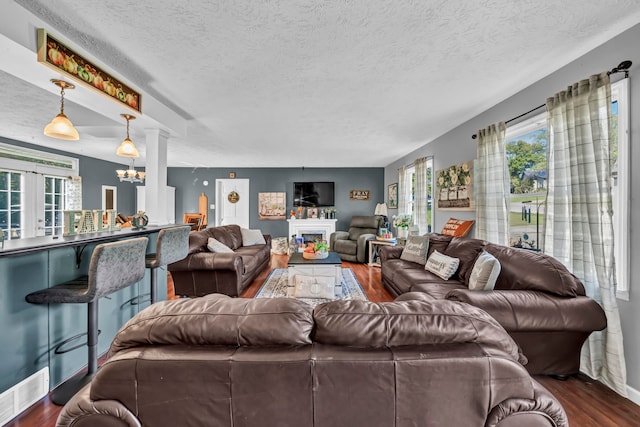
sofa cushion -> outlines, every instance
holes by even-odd
[[[208,240],[207,249],[211,252],[223,253],[227,252],[232,252],[234,251],[216,239],[212,237],[211,236]]]
[[[429,237],[429,245],[427,254],[427,258],[436,250],[441,253],[445,253],[447,247],[453,238],[452,236],[448,236],[436,233],[430,233],[426,235]]]
[[[492,348],[509,354],[513,359],[523,363],[527,361],[519,352],[519,348],[498,322],[482,310],[472,306],[444,300],[434,301],[415,300],[377,303],[357,300],[340,300],[317,305],[313,313],[316,324],[313,340],[322,344],[351,346],[369,348],[380,348],[402,346],[453,343],[479,343],[487,346],[485,350]]]
[[[284,298],[272,299],[255,299],[233,298],[220,294],[211,294],[198,298],[189,298],[159,302],[148,307],[129,320],[119,331],[113,341],[109,352],[110,356],[122,350],[140,345],[174,345],[178,344],[199,345],[263,346],[276,345],[302,345],[311,343],[310,335],[314,325],[310,306],[300,300]],[[264,324],[269,324],[269,333],[265,333]]]
[[[262,233],[261,230],[257,230],[241,228],[242,242],[242,246],[250,246],[266,244],[266,242]]]
[[[495,289],[502,290],[530,290],[546,292],[560,296],[573,297],[580,295],[585,295],[584,287],[579,279],[575,276],[558,260],[548,255],[528,250],[503,246],[489,243],[484,249],[497,258],[501,265],[501,272],[496,283]]]
[[[443,279],[447,280],[457,271],[459,264],[460,260],[457,258],[450,257],[443,254],[435,250],[431,255],[427,261],[425,265],[425,270],[429,271],[435,274]]]
[[[457,237],[453,237],[445,251],[444,254],[451,257],[458,258],[460,261],[459,269],[454,277],[467,284],[474,264],[477,257],[487,243],[486,241],[482,240]]]
[[[400,258],[403,260],[414,262],[423,265],[426,263],[428,247],[429,247],[429,236],[409,236],[409,237],[405,245]]]
[[[424,293],[435,299],[444,300],[451,291],[459,289],[467,290],[466,286],[460,282],[455,280],[444,280],[428,272],[422,272],[431,274],[437,281],[424,282],[412,284],[409,289],[409,292],[414,293],[419,292]]]
[[[213,237],[230,248],[235,251],[243,245],[241,227],[232,223],[231,225],[219,226],[209,228],[202,231],[208,234],[208,237]]]
[[[469,278],[468,288],[471,290],[486,291],[492,290],[495,286],[499,273],[500,275],[501,266],[498,260],[494,256],[483,250],[478,256],[475,262]]]
[[[474,220],[459,220],[454,218],[450,218],[443,228],[441,234],[446,235],[457,237],[463,237],[467,235],[471,229],[474,223]]]

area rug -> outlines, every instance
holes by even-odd
[[[293,285],[290,286],[288,282],[288,271],[285,267],[273,270],[254,298],[267,298],[290,297],[291,292]],[[335,299],[348,300],[366,300],[368,299],[361,286],[355,276],[352,269],[348,268],[343,268],[341,286],[335,286]],[[331,301],[327,299],[307,298],[298,298],[301,300],[314,307],[318,304]]]

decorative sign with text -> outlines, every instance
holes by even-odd
[[[368,190],[351,190],[350,193],[350,199],[353,200],[369,200],[370,198],[370,191]]]
[[[121,225],[115,223],[117,214],[115,210],[105,210],[106,221],[103,220],[103,210],[67,210],[63,211],[64,219],[64,225],[63,236],[70,236],[95,232],[119,230]]]

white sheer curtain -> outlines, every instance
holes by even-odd
[[[615,294],[614,248],[612,216],[612,200],[610,178],[610,156],[609,137],[611,110],[611,92],[609,76],[605,72],[574,84],[551,98],[547,98],[547,111],[549,136],[548,153],[548,191],[545,214],[544,251],[560,260],[584,283],[587,295],[599,302],[605,311],[608,325],[604,331],[592,333],[583,347],[581,357],[581,370],[590,376],[603,382],[626,397],[626,368],[623,349],[623,340]]]
[[[509,174],[506,156],[505,143],[506,126],[503,121],[478,131],[477,162],[475,175],[476,195],[476,219],[475,232],[476,238],[486,240],[497,244],[508,245],[509,239],[508,211],[509,207]]]
[[[411,190],[410,186],[411,184],[408,180],[407,173],[408,169],[406,165],[399,168],[398,191],[398,214],[409,214],[409,196],[408,191]]]
[[[424,157],[416,160],[415,163],[415,190],[414,198],[415,196],[414,207],[415,212],[414,219],[414,223],[418,228],[419,236],[427,232],[427,219],[428,199],[427,201],[428,194],[427,169],[428,159]]]

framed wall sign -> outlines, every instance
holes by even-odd
[[[368,190],[351,190],[350,193],[350,200],[369,200],[370,198],[370,191]]]
[[[282,220],[286,219],[286,192],[259,192],[258,194],[259,220]]]

